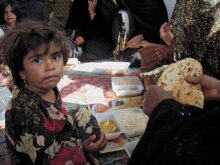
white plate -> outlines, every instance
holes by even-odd
[[[97,64],[95,68],[95,72],[98,74],[122,74],[126,72],[127,71],[130,64],[129,62],[101,62]]]
[[[130,64],[129,62],[114,62],[105,61],[101,62],[91,62],[81,63],[74,65],[75,66],[70,68],[66,67],[67,68],[68,68],[67,70],[70,74],[76,72],[84,72],[100,74],[122,74],[126,72],[127,71]],[[74,60],[68,60],[68,63],[66,64],[70,64],[74,63]]]

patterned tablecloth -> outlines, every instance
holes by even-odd
[[[118,98],[112,89],[111,81],[111,77],[116,76],[116,75],[106,74],[99,74],[80,72],[72,72],[63,76],[63,78],[57,87],[61,90],[60,91],[62,98],[67,108],[70,112],[81,107],[86,107],[91,110],[94,110],[94,107],[99,107],[96,105],[113,106],[117,106],[116,104],[112,105],[115,100],[125,100],[129,98]],[[127,139],[121,136],[117,139],[112,141],[108,141],[108,145],[111,147],[112,145],[117,147],[114,149],[109,149],[110,152],[107,151],[97,155],[99,159],[101,164],[106,165],[115,164],[124,165],[128,163],[129,157],[125,150],[124,150],[123,146],[125,142],[130,142],[128,141],[134,139]],[[117,75],[118,76],[133,75],[139,75],[140,71],[137,69],[133,69],[135,70],[130,70],[124,74]],[[134,98],[141,97],[139,96],[134,96]],[[137,107],[138,105],[133,104]]]

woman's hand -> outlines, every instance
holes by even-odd
[[[139,52],[141,56],[141,69],[145,71],[149,71],[153,69],[153,68],[159,64],[160,64],[161,60],[168,54],[169,50],[169,48],[168,47],[164,45],[159,45],[153,44],[146,47],[140,49]]]
[[[157,47],[155,50],[156,59],[157,57],[160,61],[170,53],[172,52],[170,51],[169,47],[165,46],[160,46],[161,47]]]
[[[144,38],[143,35],[139,34],[140,35],[137,35],[130,39],[127,43],[126,47],[129,48],[134,48],[138,46],[140,43],[141,45],[141,41],[142,42]]]
[[[206,101],[211,100],[220,100],[220,82],[219,80],[212,77],[205,75],[201,75],[203,76],[196,77],[192,77],[186,76],[185,79],[187,82],[194,84],[200,84],[202,88],[205,98]]]
[[[165,23],[162,24],[160,28],[160,38],[163,39],[164,42],[169,46],[173,45],[172,44],[173,38],[173,34],[169,25],[166,21]]]
[[[76,45],[80,46],[81,45],[85,42],[84,38],[81,36],[77,36],[75,40]]]
[[[172,93],[167,91],[162,90],[162,89],[155,85],[149,85],[146,90],[145,95],[144,93],[144,98],[142,102],[143,106],[143,109],[144,113],[148,115],[149,116],[157,106],[162,101],[169,98],[173,98]]]
[[[84,149],[89,152],[97,152],[103,149],[104,149],[105,146],[107,142],[106,138],[104,133],[102,132],[100,135],[100,137],[97,141],[96,135],[93,135],[91,136],[87,139],[82,142]]]
[[[94,18],[96,14],[97,0],[88,0],[88,12],[89,10],[91,20],[93,20],[93,18]]]

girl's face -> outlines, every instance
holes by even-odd
[[[4,12],[4,18],[8,26],[9,25],[15,25],[16,24],[16,20],[17,18],[13,11],[12,10],[11,5],[7,5]]]
[[[63,55],[61,51],[61,48],[54,43],[52,42],[49,47],[49,48],[46,55],[45,52],[45,45],[40,46],[40,48],[36,51],[30,50],[26,56],[24,58],[23,62],[24,70],[20,72],[20,74],[21,78],[27,82],[27,87],[31,90],[39,94],[43,94],[47,92],[52,90],[57,85],[61,78],[63,74],[63,69],[64,65],[63,60]]]

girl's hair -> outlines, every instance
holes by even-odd
[[[14,14],[15,14],[17,18],[16,17],[16,21],[19,21],[21,18],[21,13],[19,5],[17,1],[15,0],[0,0],[0,24],[5,24],[6,22],[4,18],[5,7],[6,9],[7,5],[10,5]]]
[[[46,24],[46,23],[28,20],[26,20],[17,24],[16,27],[6,32],[4,36],[0,39],[0,51],[3,57],[4,63],[10,68],[15,85],[19,87],[25,86],[24,85],[24,83],[19,74],[19,72],[23,70],[24,69],[23,62],[24,57],[27,55],[30,50],[36,51],[39,47],[45,44],[46,46],[46,50],[47,52],[51,42],[53,42],[57,45],[61,47],[61,50],[63,54],[63,59],[64,65],[65,65],[71,52],[70,40],[66,37],[64,33]]]

